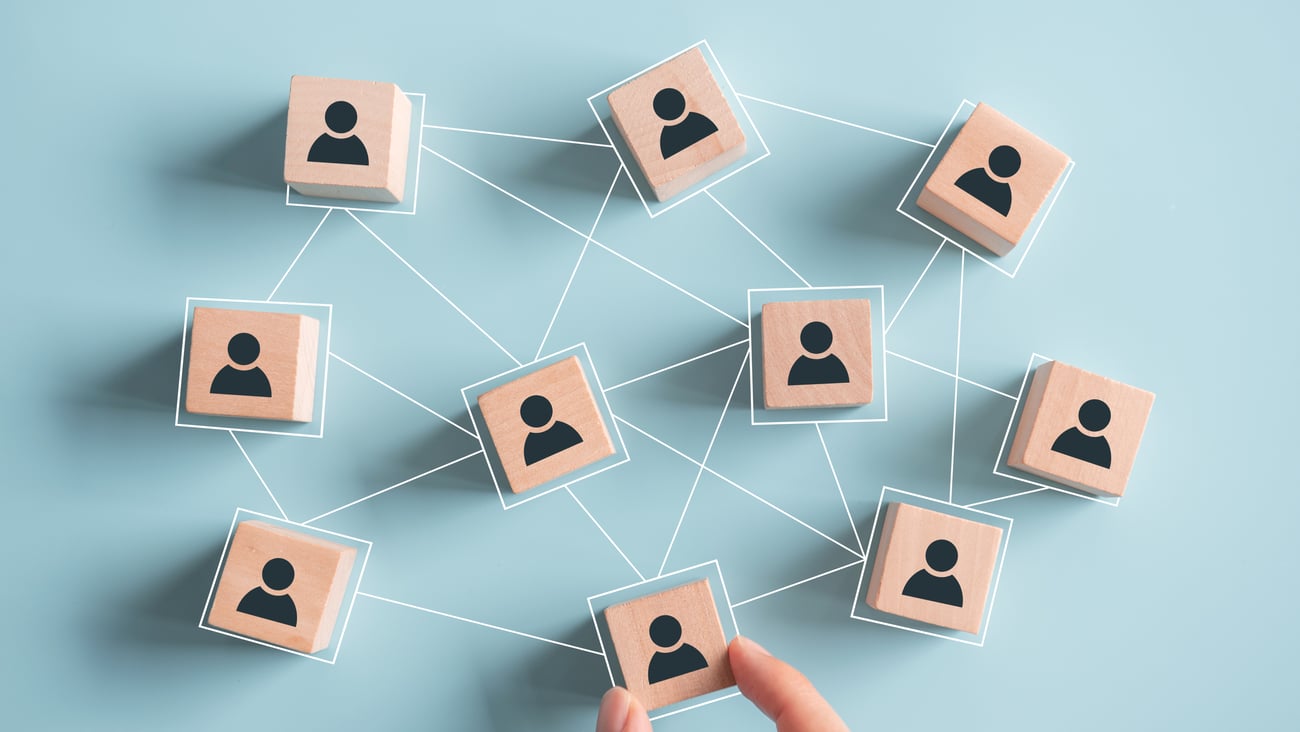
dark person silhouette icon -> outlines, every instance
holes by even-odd
[[[1102,435],[1087,435],[1077,427],[1072,427],[1059,435],[1052,446],[1051,450],[1107,469],[1111,468],[1111,450],[1107,439]],[[1111,418],[1110,408],[1103,400],[1091,399],[1082,404],[1077,413],[1079,425],[1088,432],[1100,432],[1108,426]]]
[[[551,426],[543,431],[529,433],[524,442],[524,465],[530,465],[584,442],[581,436],[571,425],[557,419]],[[542,395],[532,395],[524,400],[520,408],[520,418],[531,428],[540,429],[552,420],[553,410],[551,402]]]
[[[368,153],[364,144],[356,134],[345,137],[335,137],[327,133],[322,133],[312,145],[307,158],[309,162],[318,162],[365,166],[369,164]],[[358,116],[355,107],[347,101],[340,100],[333,103],[326,109],[324,117],[327,127],[336,135],[343,135],[353,130],[357,122]]]
[[[683,643],[674,651],[656,651],[651,659],[648,670],[648,683],[654,684],[709,667],[707,661],[697,648],[688,643]],[[670,615],[661,615],[654,619],[649,626],[649,637],[657,646],[667,649],[679,643],[682,637],[682,629],[678,620]]]
[[[789,371],[787,383],[791,386],[848,383],[850,378],[846,368],[841,360],[833,353],[817,358],[804,355],[799,357]],[[833,339],[832,331],[824,322],[813,321],[804,326],[800,334],[801,345],[808,352],[814,354],[824,354],[831,346]]]
[[[963,607],[963,593],[959,581],[951,575],[941,576],[933,574],[925,569],[920,569],[910,578],[903,589],[903,595],[933,602],[959,607]],[[929,568],[941,573],[950,571],[956,564],[958,557],[957,549],[949,540],[939,539],[930,543],[926,550],[925,559]]]
[[[984,168],[976,168],[968,171],[957,179],[956,186],[1003,216],[1008,216],[1012,203],[1012,190],[1010,184],[1004,181],[995,180],[989,173],[1000,178],[1010,178],[1018,172],[1021,164],[1021,157],[1016,149],[1007,145],[997,146],[989,155],[987,172]]]
[[[241,600],[237,607],[238,612],[294,627],[297,623],[296,605],[288,594],[272,594],[261,587],[256,587],[248,592]],[[262,580],[264,585],[274,591],[279,592],[286,590],[293,582],[295,574],[292,564],[283,558],[273,558],[265,563],[262,572]]]
[[[661,132],[660,145],[662,157],[666,160],[718,131],[716,124],[706,116],[697,112],[690,112],[679,122],[665,126]],[[660,90],[653,99],[653,108],[656,114],[667,123],[681,117],[686,109],[686,101],[684,95],[678,90],[670,87]]]
[[[241,369],[226,364],[215,376],[210,388],[210,393],[241,396],[262,397],[272,397],[272,391],[268,378],[260,367]],[[247,366],[256,361],[260,354],[260,345],[256,337],[248,333],[239,333],[229,338],[227,352],[230,360],[241,366]]]

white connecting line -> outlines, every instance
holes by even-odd
[[[227,430],[243,456],[270,498],[281,516],[287,521],[290,520],[274,494],[271,490],[258,469],[239,440],[234,430]]]
[[[953,416],[948,501],[951,505],[953,501],[955,486],[955,456],[958,426],[958,396],[960,384],[960,370],[962,323],[962,318],[964,303],[964,289],[966,254],[964,248],[962,251],[959,284],[956,341],[956,358],[954,367]]]
[[[485,451],[481,448],[475,451],[450,461],[431,469],[374,492],[302,522],[303,525],[309,525],[319,520],[377,497],[395,489],[406,485],[481,454]]]
[[[479,440],[479,436],[471,430],[467,429],[444,415],[423,404],[354,364],[331,351],[329,356],[407,401],[473,438]]]
[[[364,592],[358,590],[357,595],[398,606],[445,618],[542,642],[602,657],[605,655],[600,651],[559,641],[528,633],[507,628],[420,606]]]
[[[736,347],[748,344],[748,339],[744,339],[675,363],[605,388],[602,390],[606,393],[663,373]]]
[[[316,236],[334,209],[332,207],[327,209],[309,237],[299,250],[266,299],[267,302],[272,301],[276,294]]]
[[[885,333],[888,333],[909,302],[911,298],[927,274],[938,257],[947,241],[945,238],[940,243],[924,268],[895,313],[886,326]]]
[[[704,194],[709,198],[725,213],[779,262],[807,287],[811,287],[810,282],[806,279],[755,233],[730,210],[715,197],[710,190],[705,189]]]
[[[547,142],[602,148],[613,150],[613,146],[608,143],[584,141],[527,135],[447,126],[424,124],[423,128],[465,133]]]
[[[888,132],[805,110],[768,100],[737,92],[736,95],[741,98],[819,119],[903,141],[933,149],[936,145]]]
[[[646,581],[646,577],[636,566],[611,536],[594,516],[573,492],[570,486],[566,485],[565,490],[577,505],[596,527],[609,543],[632,569],[641,581]]]

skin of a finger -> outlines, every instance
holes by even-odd
[[[754,641],[738,636],[729,646],[729,660],[740,692],[776,723],[778,732],[848,732],[848,728],[806,677],[786,663],[772,656]]]
[[[597,719],[596,732],[653,732],[647,712],[641,703],[628,691],[621,687],[612,687],[602,699]]]

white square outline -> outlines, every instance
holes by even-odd
[[[606,649],[600,631],[592,601],[604,597],[629,590],[636,587],[658,582],[667,578],[694,571],[712,564],[717,573],[724,600],[737,636],[741,635],[740,630],[719,561],[715,559],[685,568],[632,583],[619,588],[587,597],[588,607],[610,680],[611,686],[616,685],[610,661],[610,651]],[[652,722],[738,696],[741,692],[737,691],[719,697],[661,714],[649,717]]]
[[[629,172],[629,177],[648,215],[652,219],[697,196],[723,181],[770,156],[771,151],[728,77],[706,39],[701,40],[626,78],[588,97],[587,102],[620,162]],[[689,51],[701,46],[705,50],[737,105],[749,124],[764,151],[762,155],[701,186],[697,184],[696,190],[672,202],[653,211],[631,172],[633,170],[623,158],[612,136],[592,101],[597,98]]]
[[[1031,354],[1021,386],[1014,403],[1002,443],[993,465],[993,473],[998,476],[1040,487],[1070,496],[1087,500],[1115,508],[1119,506],[1122,496],[1114,496],[1112,501],[1097,495],[1059,483],[1040,478],[1037,480],[1004,472],[999,469],[1008,455],[1008,446],[1012,429],[1017,423],[1016,417],[1029,384],[1030,377],[1036,367],[1035,361],[1040,360],[1044,363],[1056,360],[1035,352]],[[1013,469],[1008,466],[1008,471]]]
[[[198,624],[198,628],[331,665],[336,663],[346,632],[373,545],[373,542],[348,535],[319,528],[243,508],[238,506],[229,529],[226,541]],[[364,544],[366,548],[357,576],[356,585],[347,609],[332,656],[328,658],[295,650],[206,624],[216,587],[219,582],[236,526],[240,523],[240,514],[247,514],[272,521],[279,524],[286,524],[313,533],[330,535]]]
[[[174,426],[179,427],[259,434],[265,434],[317,439],[322,439],[324,435],[328,386],[329,357],[332,328],[332,304],[268,300],[250,300],[222,298],[187,297],[182,322],[182,338],[178,379]],[[186,349],[189,330],[189,316],[192,302],[196,301],[262,305],[267,304],[300,307],[323,307],[328,309],[326,328],[324,368],[322,379],[320,406],[320,431],[315,433],[294,432],[184,423],[180,421],[183,388],[186,366]]]
[[[793,420],[779,421],[756,421],[755,388],[755,361],[753,355],[754,340],[752,295],[756,292],[802,292],[828,290],[842,291],[849,290],[880,289],[881,319],[884,325],[885,299],[884,285],[849,285],[788,288],[752,288],[747,290],[747,324],[751,336],[748,340],[749,358],[750,405],[750,425],[755,426],[813,424],[883,423],[888,421],[888,397],[887,358],[880,358],[881,377],[884,408],[884,416],[879,418],[859,419]],[[881,340],[882,350],[887,350],[887,328],[881,327]],[[873,365],[877,359],[873,352]]]
[[[922,174],[926,169],[958,117],[968,105],[973,110],[976,105],[967,99],[963,99],[947,124],[900,201],[895,210],[914,222],[955,245],[1009,278],[1014,279],[1023,263],[1028,257],[1034,243],[1075,166],[1075,162],[1072,158],[1068,161],[1060,179],[1055,186],[1038,222],[1014,269],[1008,271],[983,255],[981,251],[988,252],[981,245],[973,246],[967,245],[974,240],[958,232],[955,238],[928,225],[902,209],[903,204],[908,201]]]
[[[418,203],[420,179],[420,167],[422,156],[425,117],[426,93],[402,92],[407,97],[419,97],[420,112],[419,125],[419,130],[415,152],[416,159],[415,174],[415,188],[412,195],[412,207],[410,211],[387,209],[359,206],[346,206],[297,202],[290,202],[290,196],[291,187],[287,182],[285,188],[285,206],[290,207],[296,207],[339,210],[357,212],[369,212],[402,215],[416,215],[418,208]],[[408,164],[410,153],[408,151]],[[298,194],[303,196],[307,194]]]
[[[483,448],[483,455],[503,509],[510,510],[524,504],[626,463],[631,459],[618,425],[617,415],[613,412],[586,344],[582,342],[481,380],[462,388],[461,393],[473,426]],[[572,351],[582,351],[596,385],[595,393],[604,404],[605,410],[610,416],[613,431],[623,454],[623,459],[538,492],[534,495],[507,504],[501,485],[488,453],[488,440],[484,436],[486,425],[481,430],[474,416],[474,411],[469,402],[468,391],[499,378],[533,367],[542,362]],[[580,471],[593,464],[589,464],[574,471]],[[565,476],[558,476],[554,480],[560,480]],[[529,489],[530,494],[535,489]]]
[[[857,588],[854,593],[849,616],[853,619],[982,648],[986,641],[989,628],[992,622],[996,596],[1009,547],[1014,520],[1008,517],[884,485],[882,489],[866,548],[869,553],[874,542],[877,525],[883,523],[882,512],[886,493],[891,492],[971,513],[1007,521],[1006,533],[1000,544],[998,562],[984,615],[985,619],[977,640],[964,638],[888,622],[875,618],[871,618],[855,615],[859,599],[866,603],[862,591],[867,575],[872,567],[871,557],[864,557],[863,567]]]

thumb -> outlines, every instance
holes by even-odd
[[[621,687],[612,687],[602,698],[596,725],[596,732],[652,732],[651,724],[644,706],[627,690]]]
[[[848,732],[848,728],[810,682],[802,674],[786,663],[774,657],[752,640],[738,636],[729,645],[729,661],[740,692],[776,723],[778,732]]]

